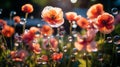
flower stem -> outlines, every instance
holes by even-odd
[[[26,23],[24,23],[23,28],[23,34],[25,30]],[[27,12],[25,15],[25,20],[27,20],[28,14]]]
[[[4,42],[5,47],[8,48],[7,46],[7,42],[3,34],[2,35]]]
[[[72,20],[70,23],[70,36],[72,33]]]

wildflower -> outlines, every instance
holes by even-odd
[[[6,25],[5,25],[2,30],[2,34],[7,37],[11,37],[14,33],[14,28],[10,26]]]
[[[104,13],[103,6],[103,5],[99,3],[100,4],[96,4],[92,6],[88,9],[87,14],[88,18],[94,19],[95,18],[96,18],[100,15]]]
[[[34,44],[30,45],[31,50],[36,54],[40,54],[41,48],[40,49],[40,44],[38,44],[32,43]]]
[[[27,56],[28,56],[28,52],[25,50],[20,50],[18,51],[11,51],[10,54],[13,61],[24,61]]]
[[[44,21],[48,23],[51,27],[57,27],[61,26],[64,22],[63,13],[62,9],[60,8],[49,6],[48,6],[44,8],[42,12],[42,15],[41,15]]]
[[[29,31],[31,34],[34,34],[40,30],[36,27],[31,27]]]
[[[90,52],[96,49],[97,45],[93,38],[91,39],[93,40],[89,40],[92,38],[88,39],[90,38],[87,36],[83,37],[85,36],[78,35],[77,40],[74,44],[75,48],[77,48],[80,52],[81,50],[85,50],[89,52]]]
[[[105,13],[103,14],[99,16],[98,16],[96,24],[98,27],[100,32],[106,34],[107,34],[111,33],[114,29],[114,17],[111,15],[107,13]]]
[[[51,38],[50,41],[51,48],[54,50],[56,50],[58,46],[58,42],[57,39],[53,38]]]
[[[23,42],[27,43],[31,43],[33,40],[35,36],[35,35],[28,32],[28,33],[23,34],[22,37]]]
[[[46,55],[42,55],[41,58],[43,61],[48,61],[48,56]]]
[[[51,56],[54,61],[60,61],[58,60],[62,59],[63,55],[63,53],[53,53]]]
[[[20,23],[20,17],[18,16],[14,16],[13,19],[15,23]]]
[[[67,20],[71,21],[75,21],[77,14],[78,13],[72,12],[67,12],[66,14],[65,12],[66,18]]]
[[[28,13],[32,13],[33,11],[33,6],[30,4],[26,4],[22,6],[21,10],[24,12]]]
[[[82,17],[77,21],[77,25],[84,29],[86,29],[88,27],[89,23],[87,19],[83,17]]]
[[[51,36],[53,32],[53,30],[50,26],[46,25],[43,25],[41,29],[41,34],[47,36]]]

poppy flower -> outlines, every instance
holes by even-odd
[[[51,48],[54,50],[56,50],[58,46],[58,42],[57,39],[53,38],[51,38],[50,41]]]
[[[32,42],[35,36],[35,35],[28,32],[29,33],[24,33],[22,36],[22,38],[23,42],[28,43],[28,44]]]
[[[11,51],[10,54],[13,61],[24,61],[27,56],[28,56],[28,52],[25,50],[20,50],[18,51]]]
[[[53,30],[50,26],[46,25],[43,25],[41,29],[41,34],[47,36],[51,36],[53,32]]]
[[[13,19],[15,23],[20,23],[20,19],[21,20],[19,16],[14,16]]]
[[[28,13],[32,13],[33,11],[33,6],[30,4],[26,4],[22,6],[21,9],[22,11]]]
[[[71,21],[75,21],[77,14],[78,13],[72,12],[67,12],[66,14],[65,12],[66,18],[67,20]]]
[[[60,61],[58,60],[62,59],[63,55],[63,53],[53,53],[51,56],[54,61]]]
[[[39,31],[39,28],[35,27],[31,27],[29,31],[29,33],[34,34]]]
[[[7,22],[5,21],[6,20],[0,19],[0,26],[8,25],[7,24]]]
[[[114,29],[114,17],[108,13],[105,13],[103,14],[99,16],[98,16],[96,24],[98,27],[100,32],[106,34],[107,34],[111,33]]]
[[[77,25],[82,28],[85,29],[88,27],[89,23],[87,19],[83,17],[82,17],[77,21]]]
[[[31,50],[36,54],[40,54],[41,51],[40,44],[32,43],[34,44],[30,45]]]
[[[42,55],[41,58],[43,61],[48,61],[48,56],[46,55]]]
[[[2,30],[2,34],[7,37],[11,37],[14,33],[15,32],[13,27],[6,25],[5,25]]]
[[[100,15],[104,13],[103,6],[103,5],[99,3],[97,4],[96,4],[92,6],[88,9],[87,14],[88,18],[89,18],[93,19],[98,17]]]
[[[93,40],[95,39],[91,40],[90,40],[88,36],[84,36],[86,37],[78,35],[77,40],[74,44],[75,48],[77,48],[80,52],[81,50],[85,50],[89,52],[90,52],[97,49],[97,43]]]
[[[61,26],[64,22],[63,13],[62,9],[57,7],[48,6],[44,8],[42,12],[42,15],[41,15],[44,21],[48,23],[51,27],[57,27]]]

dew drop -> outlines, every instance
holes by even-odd
[[[27,22],[25,18],[21,18],[20,24],[23,25]]]
[[[118,45],[119,43],[120,45],[120,36],[119,35],[115,35],[117,36],[114,36],[113,40],[114,44]]]
[[[108,43],[112,43],[112,37],[107,37],[106,42]]]
[[[73,3],[76,3],[78,1],[76,0],[70,0],[72,4]]]

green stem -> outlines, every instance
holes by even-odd
[[[7,42],[3,34],[2,35],[4,42],[5,47],[8,48],[7,46]]]
[[[26,23],[24,23],[23,28],[23,34],[25,30]],[[25,15],[25,19],[27,20],[28,14],[27,12]]]
[[[70,36],[72,33],[72,20],[70,23]]]
[[[88,67],[88,61],[87,52],[86,55],[86,67]]]

